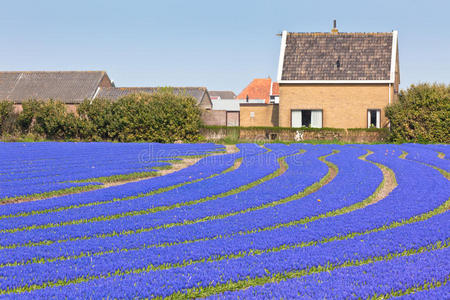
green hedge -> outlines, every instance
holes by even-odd
[[[450,143],[450,85],[440,84],[421,84],[417,85],[413,85],[405,91],[400,91],[398,103],[391,105],[386,108],[386,116],[389,118],[391,126],[391,140],[395,142],[443,143]]]
[[[292,131],[294,132],[300,130],[304,131],[317,132],[323,131],[324,132],[329,132],[342,133],[347,131],[376,132],[388,133],[390,129],[384,128],[351,128],[347,129],[339,128],[319,128],[303,127],[299,128],[285,127],[237,127],[225,126],[207,125],[203,125],[202,128],[214,131],[227,130],[227,131],[235,129],[236,130],[243,130],[256,131],[265,130],[274,132],[279,131]]]
[[[171,89],[165,88],[154,94],[135,94],[124,97],[114,102],[104,99],[86,100],[79,105],[76,114],[68,112],[66,105],[60,102],[51,100],[45,101],[30,100],[23,103],[23,112],[19,114],[14,123],[16,127],[20,129],[21,133],[39,139],[66,140],[81,140],[98,141],[103,140],[127,142],[135,142],[139,141],[172,143],[177,141],[194,142],[200,139],[199,129],[201,124],[201,111],[193,97],[184,94],[176,95]],[[0,112],[1,120],[0,135],[4,135],[5,131],[3,124],[7,117],[12,106],[12,102],[0,102]]]
[[[17,128],[17,115],[14,111],[14,107],[12,102],[6,101],[0,101],[0,135],[5,134],[14,134]]]

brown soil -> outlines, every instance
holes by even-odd
[[[127,183],[140,181],[156,177],[167,175],[188,167],[193,165],[198,162],[201,158],[186,158],[181,161],[176,163],[172,163],[171,165],[172,165],[170,169],[167,169],[159,170],[155,176],[153,176],[143,177],[131,180],[113,182],[109,183],[106,183],[101,187],[104,188],[121,185]]]
[[[376,164],[381,170],[383,174],[384,182],[383,187],[375,194],[373,199],[372,200],[368,205],[374,204],[378,202],[388,196],[398,185],[396,181],[395,175],[393,171],[385,166],[380,164]],[[361,159],[363,160],[372,163],[364,158]]]
[[[379,166],[381,169],[383,173],[384,180],[384,184],[382,188],[378,191],[373,199],[370,203],[370,204],[374,204],[388,196],[398,185],[395,179],[395,175],[394,174],[391,170],[384,166]]]

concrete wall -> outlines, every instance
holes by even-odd
[[[16,113],[21,113],[23,110],[22,104],[14,104],[13,106],[15,114]]]
[[[212,109],[212,102],[208,93],[204,93],[203,97],[200,101],[199,106],[203,109]]]
[[[224,110],[202,110],[202,120],[205,125],[213,125],[226,126],[226,111]]]
[[[291,110],[296,109],[319,109],[323,110],[323,127],[340,128],[367,128],[367,109],[381,109],[381,127],[388,127],[388,121],[385,115],[384,108],[388,105],[389,99],[389,88],[388,84],[303,84],[280,84],[279,123],[279,127],[291,127]],[[394,102],[394,87],[391,85],[391,98]]]
[[[249,142],[277,140],[284,141],[295,141],[300,142],[304,141],[317,140],[338,141],[354,143],[363,143],[384,142],[388,141],[389,132],[387,129],[373,130],[356,130],[334,129],[311,130],[307,130],[287,128],[260,128],[230,127],[224,127],[220,128],[201,128],[200,133],[208,140],[220,140],[228,137]]]
[[[240,126],[247,127],[268,127],[279,126],[278,115],[279,117],[279,109],[278,104],[260,104],[244,103],[240,105]]]
[[[226,114],[226,125],[229,126],[239,126],[240,124],[240,112],[236,111],[227,111]]]

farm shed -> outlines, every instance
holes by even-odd
[[[219,100],[230,99],[234,99],[236,98],[236,94],[232,91],[211,91],[210,89],[209,94],[212,100]]]
[[[13,71],[11,72],[0,72],[0,100],[8,100],[14,102],[15,110],[18,112],[22,111],[22,102],[31,99],[42,100],[52,99],[61,101],[68,106],[69,111],[75,111],[77,105],[86,99],[93,99],[100,87],[112,87],[113,84],[105,71]]]

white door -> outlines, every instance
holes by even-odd
[[[294,128],[298,128],[302,127],[302,111],[300,110],[296,110],[291,112],[292,127]]]
[[[318,110],[312,110],[311,113],[311,127],[314,128],[322,128],[322,111]]]

